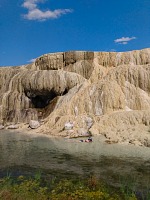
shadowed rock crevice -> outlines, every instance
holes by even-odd
[[[46,92],[44,90],[43,94],[42,92],[38,93],[38,92],[31,95],[28,91],[26,94],[27,95],[28,93],[28,96],[27,96],[31,101],[31,107],[35,108],[36,109],[38,114],[37,113],[38,119],[43,119],[49,116],[54,110],[57,104],[59,99],[68,93],[68,91],[66,88],[65,91],[63,93],[59,94],[54,91]]]
[[[56,106],[60,97],[62,97],[68,93],[68,89],[66,88],[61,94],[54,91],[55,90],[47,91],[38,91],[30,92],[32,91],[25,92],[25,96],[26,94],[27,98],[29,98],[31,103],[30,106],[31,107],[36,109],[38,114],[37,113],[38,119],[43,119],[47,117],[52,113]]]
[[[46,107],[49,103],[50,100],[49,100],[48,96],[42,96],[38,95],[35,97],[31,98],[31,100],[33,104],[35,107],[36,108],[42,108]]]
[[[45,108],[50,102],[51,101],[56,97],[59,95],[54,91],[53,90],[51,91],[45,91],[41,92],[43,91],[35,92],[25,92],[26,96],[31,100],[31,104],[32,103],[34,108]]]

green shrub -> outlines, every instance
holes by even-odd
[[[116,189],[106,185],[102,180],[98,180],[96,177],[92,176],[87,179],[79,179],[81,180],[73,179],[56,179],[47,179],[47,177],[43,178],[42,179],[41,172],[37,172],[34,177],[30,177],[28,178],[23,176],[19,176],[19,177],[15,179],[10,176],[5,177],[7,178],[0,179],[0,200],[37,200],[49,200],[47,199],[56,200],[137,200],[133,192],[129,193],[125,193],[127,192],[125,189],[121,188],[117,190]]]

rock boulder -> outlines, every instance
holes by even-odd
[[[36,128],[40,127],[40,123],[38,121],[32,120],[29,122],[29,127],[32,129],[38,129]]]

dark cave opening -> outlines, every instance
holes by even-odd
[[[47,106],[49,102],[49,98],[48,100],[47,96],[43,96],[37,95],[36,97],[32,97],[31,100],[33,104],[35,107],[36,108],[43,108]]]
[[[53,90],[49,91],[27,91],[25,92],[26,96],[30,99],[32,104],[35,107],[33,108],[37,108],[41,109],[45,108],[50,104],[52,103],[50,102],[54,102],[54,99],[59,99],[56,97],[62,96],[68,93],[68,89],[65,89],[64,92],[60,93],[62,94],[57,93],[54,91]]]
[[[47,107],[45,106],[49,105],[50,101],[51,101],[56,97],[59,95],[57,93],[53,91],[49,91],[37,92],[38,91],[31,92],[27,91],[29,92],[26,92],[26,96],[30,99],[35,109],[36,108],[42,108],[40,109]]]
[[[41,91],[27,91],[26,89],[25,94],[30,100],[30,103],[29,108],[34,109],[36,109],[37,113],[38,113],[37,116],[40,120],[45,118],[51,114],[55,108],[59,99],[60,98],[68,93],[68,88],[67,88],[62,92],[57,92],[53,90],[49,91],[45,90]]]
[[[31,98],[31,100],[33,104],[35,107],[36,108],[44,108],[48,105],[50,101],[54,99],[54,98],[58,96],[55,92],[52,91],[47,94],[40,95],[36,95],[36,96]]]

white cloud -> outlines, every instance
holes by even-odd
[[[36,58],[34,59],[33,57],[31,60],[27,61],[27,62],[31,63],[35,62]]]
[[[25,0],[23,4],[21,5],[28,10],[28,13],[24,15],[24,19],[25,18],[29,20],[35,20],[44,21],[50,19],[55,19],[61,16],[62,15],[69,13],[73,12],[72,11],[71,9],[59,9],[53,10],[53,11],[48,9],[47,11],[43,11],[38,8],[37,5],[38,3],[43,2],[45,1],[43,0]]]
[[[32,2],[27,1],[25,2],[24,2],[22,6],[25,8],[29,9],[30,10],[35,9],[36,8],[36,4]]]
[[[28,14],[24,15],[25,18],[29,20],[37,20],[44,21],[48,19],[55,19],[66,13],[71,12],[71,10],[67,9],[58,9],[53,11],[49,10],[45,11],[44,12],[37,8],[31,10],[30,11],[29,9]]]
[[[123,45],[128,44],[129,41],[136,39],[136,37],[121,37],[123,38],[115,39],[114,42],[116,43],[123,44],[125,44]]]

